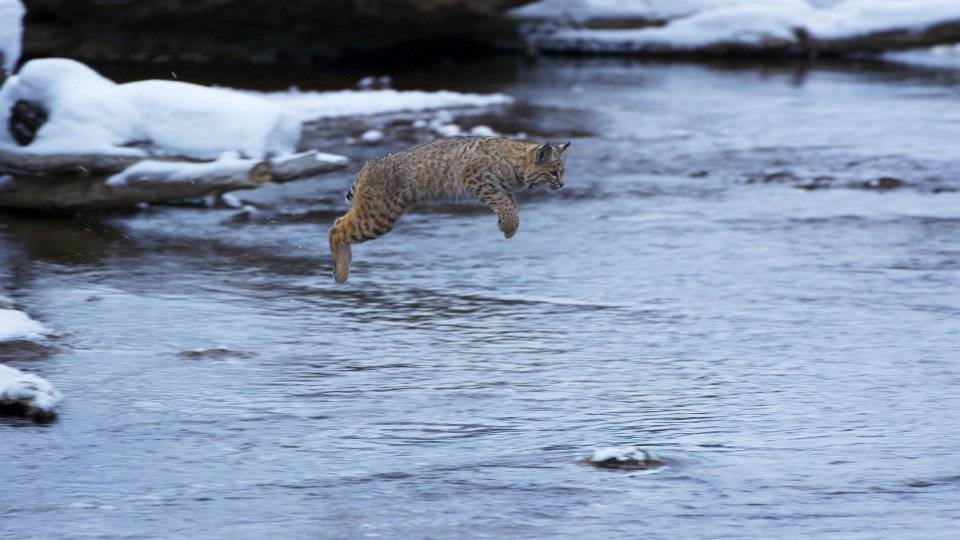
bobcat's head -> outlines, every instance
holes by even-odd
[[[527,152],[524,165],[524,179],[527,187],[531,189],[542,186],[548,186],[553,190],[557,190],[563,186],[564,165],[562,155],[571,143],[567,143],[559,145],[555,145],[548,143],[530,148]]]

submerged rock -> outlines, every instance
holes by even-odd
[[[644,450],[634,446],[629,447],[608,447],[595,450],[589,458],[585,458],[580,462],[598,468],[628,470],[644,470],[656,468],[663,466],[664,462]]]

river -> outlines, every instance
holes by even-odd
[[[420,68],[393,73],[398,86],[510,93],[520,105],[459,121],[568,141],[565,190],[525,198],[518,235],[505,241],[487,210],[461,205],[424,206],[408,213],[391,234],[354,248],[353,274],[343,286],[332,283],[325,230],[346,207],[342,195],[356,169],[242,195],[260,204],[260,211],[158,207],[130,213],[58,217],[0,214],[0,276],[6,292],[46,325],[63,332],[52,351],[7,352],[6,364],[43,374],[66,396],[58,420],[50,424],[0,421],[0,536],[41,538],[484,537],[540,538],[952,537],[960,517],[960,444],[955,411],[960,410],[960,153],[960,75],[871,63],[757,64],[638,63],[621,60],[548,59],[535,62],[501,59],[469,65]],[[594,469],[577,462],[595,448],[636,444],[665,460],[663,468],[638,472]],[[317,136],[316,147],[368,156],[400,147],[402,140],[362,149]],[[247,87],[283,88],[292,81],[250,75]]]

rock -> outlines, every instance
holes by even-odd
[[[905,181],[901,179],[892,177],[881,177],[874,180],[869,180],[861,183],[860,187],[864,189],[880,191],[884,191],[896,189],[903,187],[907,184]]]
[[[646,451],[634,446],[629,447],[611,447],[596,449],[589,458],[584,458],[581,462],[598,468],[626,470],[646,470],[660,467],[664,464],[662,460],[654,457]]]
[[[514,23],[500,14],[529,0],[303,0],[296,2],[279,2],[272,0],[129,0],[119,2],[115,0],[24,0],[28,12],[25,21],[24,55],[30,57],[57,56],[94,60],[121,61],[236,61],[256,63],[305,63],[334,60],[349,56],[367,55],[395,47],[430,46],[442,43],[495,43],[513,36]]]
[[[37,132],[48,119],[48,113],[42,106],[34,102],[26,100],[17,100],[11,110],[8,127],[11,134],[17,143],[22,146],[26,146],[32,143],[35,138]]]

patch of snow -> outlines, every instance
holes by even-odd
[[[25,9],[19,0],[0,0],[0,53],[4,60],[0,66],[0,70],[11,74],[21,54],[22,20],[25,13]]]
[[[597,449],[593,452],[589,459],[590,462],[603,462],[611,459],[620,462],[644,462],[652,458],[647,452],[636,447],[605,447]]]
[[[350,161],[346,156],[321,152],[315,152],[315,159],[322,162],[340,165],[342,164],[346,164]]]
[[[21,99],[37,102],[49,113],[49,119],[37,132],[36,140],[26,148],[35,153],[102,153],[143,155],[144,151],[124,146],[140,142],[148,143],[160,154],[180,155],[200,159],[211,159],[225,151],[234,150],[250,157],[262,157],[269,154],[291,152],[300,138],[300,120],[280,106],[245,92],[211,88],[175,81],[144,81],[117,85],[81,63],[72,60],[52,58],[30,61],[0,89],[0,125],[7,125],[12,104]],[[0,131],[0,145],[20,149],[6,129]]]
[[[121,186],[137,182],[138,177],[149,176],[155,178],[159,176],[164,176],[171,181],[189,181],[197,178],[222,174],[227,175],[244,173],[260,162],[260,160],[240,158],[236,153],[226,152],[214,161],[199,163],[176,161],[144,160],[134,164],[121,172],[107,178],[106,184],[112,186]]]
[[[747,2],[752,0],[542,0],[510,10],[509,15],[514,18],[525,20],[551,20],[581,24],[592,21],[625,19],[632,20],[662,21],[691,15],[709,9]]]
[[[770,2],[734,0],[720,3],[704,2],[701,10],[672,20],[663,27],[631,29],[588,29],[568,28],[546,35],[539,44],[547,50],[575,50],[588,52],[687,51],[722,45],[760,46],[771,43],[778,46],[799,45],[797,31],[801,30],[814,39],[823,40],[849,39],[868,34],[892,31],[919,31],[936,24],[960,20],[960,3],[956,0],[848,0],[834,4],[819,2],[815,5],[803,0],[781,0]],[[635,18],[643,9],[639,3],[624,2],[619,16],[614,5],[606,16],[625,19]]]
[[[360,137],[361,141],[367,144],[373,145],[381,141],[384,137],[384,133],[379,130],[372,129],[364,132]]]
[[[39,322],[32,319],[23,312],[13,309],[0,309],[0,342],[6,341],[35,340],[40,340],[47,336],[54,333]],[[12,307],[4,301],[3,308]]]
[[[926,67],[956,69],[960,69],[960,44],[943,45],[925,49],[918,49],[899,52],[890,52],[882,54],[880,58],[884,60]]]
[[[497,132],[488,126],[484,125],[477,125],[470,129],[470,134],[476,136],[491,137],[497,135]]]
[[[452,137],[460,135],[463,133],[460,127],[456,124],[440,124],[433,127],[434,132],[438,135],[442,137]]]
[[[514,100],[503,94],[479,94],[444,91],[429,92],[423,91],[401,91],[389,89],[380,90],[306,91],[292,89],[284,92],[247,92],[260,96],[285,107],[296,114],[302,120],[306,120],[361,115],[367,115],[408,111],[418,111],[451,108],[476,107],[485,107],[509,104]]]
[[[35,413],[52,414],[61,398],[60,394],[50,382],[34,374],[26,373],[14,368],[0,364],[0,405],[9,406],[21,405],[29,414]]]
[[[215,157],[226,150],[235,150],[248,157],[256,157],[293,152],[300,137],[301,125],[299,120],[280,106],[249,94],[218,88],[212,88],[177,81],[149,80],[120,85],[120,90],[139,113],[139,126],[142,138],[150,141],[166,153],[206,159]]]

